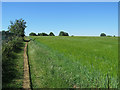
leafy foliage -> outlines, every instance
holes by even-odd
[[[63,31],[62,30],[59,34],[59,36],[69,36],[69,34]]]
[[[26,22],[24,20],[20,19],[19,20],[15,20],[15,22],[11,22],[13,21],[9,22],[12,24],[8,27],[9,31],[2,31],[2,40],[3,38],[2,45],[2,78],[3,78],[2,80],[3,88],[12,88],[10,87],[14,88],[13,87],[19,88],[19,87],[21,88],[22,87],[23,69],[23,63],[20,61],[23,61],[23,52],[20,51],[24,49],[20,49],[24,46],[23,43],[23,37],[25,36],[24,31],[26,27],[25,23],[26,25]]]
[[[14,39],[15,35],[15,34],[8,31],[2,31],[2,37],[3,43],[5,41],[9,42],[7,41],[12,40],[13,37]]]
[[[17,20],[16,18],[15,22],[10,21],[10,25],[11,24],[8,28],[10,32],[15,34],[16,36],[23,37],[25,36],[25,31],[24,31],[27,26],[26,27],[26,22],[22,19]]]
[[[37,36],[36,33],[32,32],[28,35],[31,36]]]
[[[38,36],[50,36],[46,33],[38,33]]]
[[[49,36],[55,36],[53,32],[51,32],[50,31]]]
[[[100,36],[106,36],[106,34],[105,33],[101,33]]]
[[[21,36],[21,38],[19,37],[14,37],[14,39],[13,37],[11,41],[10,39],[7,43],[6,41],[4,42],[3,40],[2,45],[2,87],[5,88],[22,88],[22,84],[23,80],[22,82],[23,74],[23,49],[20,48],[23,47],[23,40]]]
[[[111,35],[107,35],[107,37],[113,37]]]

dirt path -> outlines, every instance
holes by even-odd
[[[25,89],[30,89],[31,88],[30,85],[30,81],[29,70],[29,66],[27,52],[26,54],[28,42],[26,42],[24,50],[24,74],[23,87]]]

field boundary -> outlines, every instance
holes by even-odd
[[[31,89],[30,76],[30,74],[29,71],[30,73],[29,68],[29,63],[27,53],[26,54],[27,50],[28,42],[26,42],[24,50],[24,74],[23,87],[25,89]]]

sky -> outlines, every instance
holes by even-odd
[[[20,18],[24,19],[27,23],[27,27],[25,30],[25,34],[28,35],[29,35],[30,32],[41,33],[41,32],[45,32],[49,34],[49,32],[53,32],[56,35],[58,35],[60,31],[64,31],[69,33],[69,35],[80,36],[99,36],[102,32],[107,34],[108,35],[118,35],[118,3],[116,2],[2,2],[2,30],[8,30],[8,26],[10,25],[10,21],[15,21],[15,19],[20,19]]]
[[[3,2],[119,2],[119,0],[0,0]]]

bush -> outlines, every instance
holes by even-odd
[[[2,31],[2,40],[7,40],[5,41],[9,40],[8,41],[12,39],[15,35],[15,34],[8,31]]]
[[[106,36],[106,34],[105,33],[101,33],[100,36]]]
[[[12,40],[7,42],[2,42],[2,58],[5,59],[4,57],[5,57],[9,58],[10,54],[15,51],[15,50],[19,48],[19,47],[22,42],[22,38],[14,37],[16,38]]]
[[[8,88],[9,86],[9,88],[13,85],[11,84],[17,85],[19,82],[14,81],[16,82],[14,83],[11,81],[14,80],[16,80],[16,77],[18,78],[20,78],[15,75],[19,75],[19,70],[18,72],[16,68],[19,68],[15,66],[18,66],[19,63],[17,63],[18,61],[16,60],[19,60],[15,58],[17,58],[16,55],[23,50],[20,48],[23,47],[24,43],[23,45],[23,41],[22,37],[16,37],[18,36],[14,37],[12,38],[14,39],[7,41],[9,42],[7,42],[3,40],[2,43],[2,75],[3,81],[2,79],[3,87],[4,88]],[[21,70],[20,67],[19,69]]]
[[[53,32],[51,32],[50,31],[49,36],[55,36]]]
[[[69,36],[69,34],[63,31],[62,30],[59,34],[59,36]]]
[[[37,36],[36,33],[32,32],[28,35],[31,36]]]
[[[113,37],[111,35],[107,35],[107,37]]]
[[[48,36],[48,34],[46,33],[38,33],[38,36]]]

